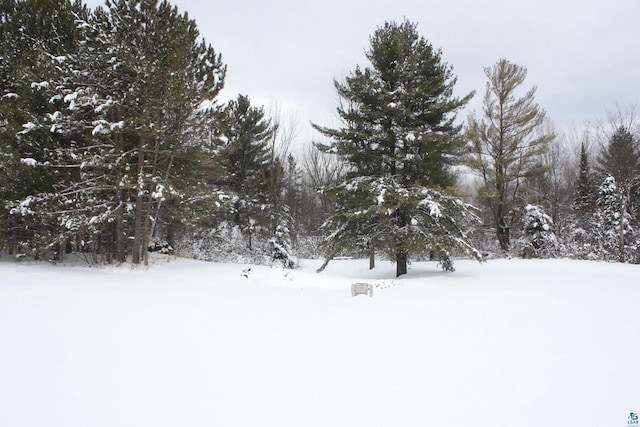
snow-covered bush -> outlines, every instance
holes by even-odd
[[[265,227],[257,227],[251,235],[244,233],[240,226],[227,222],[222,222],[217,227],[206,230],[198,229],[188,233],[182,233],[176,242],[175,252],[178,256],[208,261],[244,264],[269,265],[277,262],[287,268],[294,268],[298,263],[297,257],[293,254],[299,252],[292,249],[291,236],[288,227],[281,225],[277,227],[276,231],[273,235]],[[307,248],[308,254],[312,254],[311,246],[317,244],[319,237],[304,243]]]
[[[593,259],[594,256],[592,248],[590,231],[580,227],[576,221],[571,223],[573,227],[569,228],[565,236],[564,244],[565,250],[565,255],[570,258],[579,259]]]
[[[269,236],[254,235],[252,248],[250,249],[247,241],[248,237],[238,227],[226,222],[222,222],[215,228],[204,230],[199,229],[192,232],[183,234],[176,242],[176,254],[180,256],[207,261],[228,262],[243,264],[260,264],[265,265],[269,263],[270,255],[268,240]]]
[[[524,221],[524,239],[523,257],[528,258],[541,258],[554,256],[558,248],[558,242],[553,231],[553,221],[551,217],[544,213],[540,207],[533,205],[527,205],[525,208]]]
[[[281,264],[284,268],[293,269],[297,265],[297,261],[296,257],[292,255],[290,233],[288,227],[284,225],[278,225],[273,236],[269,241],[271,248],[271,252],[272,262]]]

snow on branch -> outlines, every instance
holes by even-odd
[[[30,167],[34,167],[37,166],[38,162],[35,159],[31,158],[21,158],[20,161],[23,164]]]
[[[22,125],[22,126],[24,129],[16,134],[20,135],[25,135],[30,132],[37,129],[38,127],[35,123],[31,122],[29,122]]]

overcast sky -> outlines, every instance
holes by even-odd
[[[228,68],[223,99],[233,98],[239,93],[249,95],[253,103],[269,106],[276,101],[287,116],[297,113],[302,139],[321,138],[310,126],[310,121],[323,125],[335,124],[336,95],[332,79],[342,79],[358,65],[368,66],[364,53],[369,48],[369,36],[386,21],[401,21],[405,18],[418,24],[418,30],[434,47],[442,49],[444,59],[458,77],[457,92],[460,96],[474,90],[476,94],[469,107],[479,112],[486,80],[483,69],[502,58],[526,67],[529,72],[524,87],[537,86],[537,100],[558,128],[568,128],[602,116],[617,104],[624,106],[640,103],[640,0],[323,0],[173,0],[181,12],[186,11],[196,20],[201,33],[221,55]],[[103,3],[99,0],[88,0],[90,8]],[[464,120],[466,111],[458,117]]]

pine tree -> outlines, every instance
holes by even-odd
[[[608,144],[598,157],[597,172],[604,176],[610,175],[614,177],[619,188],[623,193],[627,204],[627,208],[635,220],[640,220],[640,140],[632,134],[628,128],[621,125],[612,136]]]
[[[406,274],[408,253],[423,249],[435,236],[431,230],[422,229],[423,239],[409,231],[413,229],[411,205],[400,204],[392,205],[389,215],[361,216],[359,212],[374,209],[377,198],[363,197],[357,191],[363,182],[379,185],[412,196],[413,201],[421,200],[419,195],[434,189],[442,190],[454,184],[455,179],[450,167],[456,163],[464,143],[459,134],[460,127],[455,125],[456,112],[469,101],[471,94],[459,99],[453,96],[455,81],[451,67],[442,61],[442,54],[418,34],[416,24],[406,21],[400,24],[387,22],[374,33],[370,40],[371,46],[366,55],[372,66],[362,69],[358,67],[342,83],[335,81],[335,87],[343,102],[337,111],[342,123],[338,128],[315,126],[320,132],[331,138],[331,142],[320,146],[324,151],[341,156],[350,166],[346,184],[325,191],[336,193],[338,210],[328,223],[333,231],[329,251],[335,251],[347,241],[338,236],[341,229],[367,242],[375,240],[394,256],[397,264],[397,275]],[[392,226],[394,231],[386,230],[383,241],[378,233],[381,226]],[[393,219],[388,225],[384,222]]]
[[[81,3],[64,0],[27,0],[16,2],[5,2],[0,23],[1,42],[0,79],[0,163],[0,197],[5,201],[0,208],[0,242],[12,249],[22,247],[28,248],[37,256],[47,256],[44,252],[51,252],[51,243],[57,239],[61,231],[59,222],[50,216],[36,216],[29,214],[28,218],[10,214],[10,210],[22,202],[29,206],[36,201],[35,194],[50,194],[73,177],[73,170],[53,168],[47,162],[51,156],[58,157],[60,147],[68,147],[72,142],[70,138],[50,131],[49,126],[42,122],[41,117],[56,115],[57,108],[49,95],[55,81],[60,74],[60,66],[68,57],[76,52],[82,40],[82,35],[76,24],[76,20],[87,16],[88,11]]]
[[[597,252],[596,256],[612,260],[618,259],[620,262],[624,262],[627,257],[627,246],[631,243],[628,239],[632,236],[632,231],[629,212],[627,211],[624,198],[624,194],[618,186],[614,177],[609,174],[603,181],[598,191],[597,207],[592,218],[592,233],[593,245]]]
[[[269,143],[273,132],[270,122],[265,116],[263,108],[252,106],[248,96],[240,95],[237,99],[229,102],[223,113],[218,127],[220,144],[220,159],[223,170],[225,187],[235,196],[233,222],[238,225],[249,238],[249,249],[252,248],[252,235],[257,227],[265,227],[269,222],[268,196],[269,192],[270,159],[271,155]]]
[[[281,264],[284,268],[291,269],[296,268],[297,260],[292,253],[290,232],[287,226],[282,224],[277,226],[273,236],[269,241],[271,247],[272,261]]]
[[[114,30],[104,36],[113,35],[106,46],[113,56],[115,76],[122,86],[117,112],[124,123],[122,131],[131,145],[130,152],[134,155],[128,176],[133,207],[132,262],[139,263],[146,250],[164,199],[163,189],[168,190],[181,178],[172,174],[175,159],[189,152],[188,128],[200,112],[210,108],[223,85],[225,67],[211,46],[200,40],[196,24],[166,1],[148,0],[119,0],[107,3],[106,27]]]
[[[516,97],[516,91],[523,83],[527,74],[527,69],[503,59],[490,68],[485,68],[485,73],[488,80],[483,103],[484,118],[478,119],[473,115],[469,117],[466,132],[468,143],[468,155],[467,164],[482,180],[483,187],[480,192],[485,204],[492,213],[497,239],[503,252],[510,249],[510,229],[519,218],[515,208],[520,200],[523,188],[520,184],[523,179],[544,172],[544,168],[540,167],[540,156],[546,151],[548,143],[556,136],[551,133],[537,132],[545,119],[545,113],[534,101],[536,87],[532,88],[521,97]]]
[[[32,123],[39,132],[57,141],[50,150],[39,150],[34,165],[70,175],[67,181],[56,180],[56,186],[49,191],[34,190],[13,205],[13,213],[53,218],[64,238],[75,236],[79,241],[92,243],[92,252],[107,254],[107,260],[123,261],[127,251],[131,253],[133,262],[138,264],[147,253],[147,246],[162,218],[162,206],[180,207],[181,203],[166,203],[170,197],[179,198],[175,183],[183,183],[186,171],[199,169],[196,164],[202,157],[193,154],[203,150],[202,142],[191,138],[192,128],[207,115],[222,85],[225,68],[211,46],[200,40],[195,22],[164,1],[160,3],[154,0],[122,0],[107,3],[106,9],[97,8],[92,16],[84,18],[76,14],[71,22],[83,37],[75,53],[65,56],[45,54],[54,71],[51,80],[31,86],[45,96],[54,113],[39,112]],[[174,169],[173,165],[190,161],[193,167]],[[38,135],[30,131],[27,136]]]
[[[453,254],[464,254],[482,261],[482,254],[469,243],[466,233],[471,224],[477,220],[473,207],[442,191],[421,186],[407,187],[393,177],[371,177],[361,176],[324,189],[333,193],[338,207],[328,220],[325,227],[333,232],[321,245],[321,250],[330,257],[344,250],[367,255],[372,241],[391,257],[397,256],[398,242],[406,253],[425,254],[431,252],[438,254],[444,270],[453,271]]]
[[[593,182],[592,174],[589,160],[585,145],[583,142],[581,145],[578,180],[575,187],[573,204],[574,210],[581,214],[592,210],[596,199],[596,194]]]
[[[612,136],[607,146],[598,158],[598,172],[605,176],[608,174],[614,177],[617,185],[626,188],[635,181],[640,173],[640,148],[638,142],[626,127],[619,127]]]
[[[579,160],[580,158],[577,180],[572,189],[571,212],[568,216],[570,224],[568,246],[574,254],[583,257],[588,256],[591,251],[590,246],[590,233],[593,214],[596,208],[597,192],[586,147],[583,142],[581,146]]]

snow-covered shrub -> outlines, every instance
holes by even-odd
[[[174,254],[174,249],[169,243],[165,241],[154,240],[149,243],[148,250],[150,252],[158,252],[161,254],[170,255]]]
[[[284,268],[293,269],[297,263],[297,259],[292,254],[290,234],[288,227],[284,225],[278,225],[273,236],[269,241],[271,248],[271,252],[272,262],[281,264]]]
[[[261,264],[265,265],[269,263],[270,255],[268,240],[269,236],[260,234],[252,236],[253,240],[252,250],[248,246],[247,237],[238,227],[224,221],[215,228],[203,230],[199,229],[181,236],[176,243],[176,253],[180,256],[207,261],[228,262],[243,264]]]
[[[568,257],[576,259],[593,259],[593,253],[590,232],[579,226],[574,221],[573,227],[567,232],[564,243],[566,253],[564,254]]]
[[[558,242],[553,231],[553,221],[551,217],[544,213],[540,207],[533,205],[528,205],[525,207],[524,222],[524,240],[523,257],[528,258],[540,258],[554,256],[558,247]]]
[[[256,227],[252,234],[244,233],[240,226],[227,222],[222,222],[217,227],[208,229],[196,229],[187,233],[181,233],[175,243],[175,253],[179,256],[201,260],[242,264],[271,265],[276,261],[288,268],[293,268],[297,263],[297,258],[293,254],[298,252],[292,249],[291,237],[288,227],[282,225],[277,227],[277,231],[273,234],[265,227]],[[318,239],[304,243],[309,247]]]

